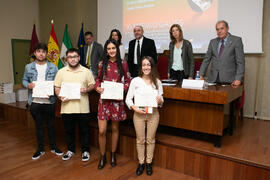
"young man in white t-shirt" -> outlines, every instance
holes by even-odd
[[[46,44],[40,42],[35,48],[34,54],[35,56],[35,61],[26,65],[24,75],[22,81],[23,85],[28,89],[28,104],[30,107],[30,111],[35,123],[36,128],[37,144],[38,145],[37,150],[32,157],[32,159],[38,159],[41,155],[45,154],[44,147],[44,123],[46,122],[51,152],[59,156],[63,155],[63,152],[57,148],[55,138],[54,120],[55,118],[55,96],[49,96],[46,98],[33,98],[32,96],[33,88],[35,87],[35,83],[32,81],[53,81],[55,77],[58,70],[56,66],[52,63],[48,62],[46,57],[48,49]]]

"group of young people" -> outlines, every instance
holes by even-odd
[[[103,54],[98,64],[98,71],[96,79],[89,69],[79,64],[80,58],[78,50],[74,48],[68,49],[66,53],[67,65],[58,71],[55,65],[47,61],[46,56],[48,51],[46,44],[40,43],[35,47],[34,54],[36,58],[34,62],[26,65],[24,75],[22,81],[24,86],[29,89],[29,94],[28,103],[30,106],[30,111],[35,122],[36,128],[36,134],[38,147],[31,159],[37,159],[45,153],[44,146],[44,125],[46,122],[51,152],[62,157],[63,160],[68,160],[74,155],[76,150],[75,141],[76,140],[75,131],[76,123],[79,127],[81,143],[82,161],[88,161],[90,157],[89,143],[90,139],[89,132],[89,115],[90,111],[89,104],[88,92],[94,90],[101,94],[105,91],[101,86],[101,82],[108,81],[123,83],[124,87],[123,91],[127,94],[126,100],[99,99],[98,105],[98,117],[100,160],[97,169],[103,169],[107,162],[106,157],[106,141],[107,121],[112,120],[112,146],[110,160],[111,167],[117,166],[116,153],[119,135],[119,122],[126,119],[125,102],[130,109],[134,111],[134,116],[133,120],[137,137],[137,147],[139,163],[136,173],[139,175],[143,174],[146,160],[146,171],[149,176],[153,173],[152,164],[155,142],[155,135],[159,120],[159,114],[157,108],[153,108],[153,113],[147,113],[145,110],[135,106],[134,101],[134,97],[137,91],[143,91],[144,88],[159,92],[155,100],[160,107],[163,102],[162,96],[163,92],[161,82],[158,78],[158,74],[156,69],[156,65],[152,57],[146,56],[141,59],[141,63],[138,70],[138,77],[131,78],[128,68],[128,63],[121,56],[123,49],[120,50],[121,45],[119,42],[119,30],[113,30],[110,37],[105,43]],[[54,81],[54,88],[55,94],[61,102],[61,116],[65,128],[67,147],[67,151],[65,154],[56,146],[54,124],[55,103],[56,99],[54,95],[47,98],[40,98],[32,97],[32,93],[35,86],[35,81]],[[62,83],[78,83],[82,86],[80,90],[81,95],[81,99],[69,99],[60,95],[61,87]],[[147,133],[145,133],[146,123],[147,125]],[[145,158],[145,148],[147,153]]]

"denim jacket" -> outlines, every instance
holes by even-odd
[[[35,61],[31,63],[30,63],[25,66],[25,69],[22,81],[23,86],[27,88],[29,83],[30,83],[37,80],[37,77],[38,73],[36,67],[36,63]],[[58,70],[58,69],[54,64],[47,61],[47,67],[45,76],[45,80],[48,81],[53,81],[55,78],[56,74]],[[33,100],[32,95],[32,90],[28,89],[28,103],[30,106]],[[49,99],[51,104],[55,103],[55,96],[53,95],[52,97],[51,95]]]

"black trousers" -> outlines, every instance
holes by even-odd
[[[181,84],[182,84],[183,79],[187,78],[185,76],[184,70],[180,71],[181,70],[176,71],[172,69],[170,71],[170,79],[178,80],[178,83]]]
[[[55,105],[53,104],[47,104],[31,103],[30,110],[32,116],[35,122],[36,129],[36,133],[38,149],[40,151],[44,151],[44,122],[46,122],[47,129],[50,146],[51,149],[55,149],[56,145],[55,136],[54,122],[55,116]]]
[[[67,147],[69,151],[71,151],[75,153],[76,147],[76,142],[75,144],[76,138],[76,124],[78,124],[79,128],[81,143],[81,150],[82,152],[87,151],[89,152],[90,141],[89,126],[89,113],[79,114],[81,113],[75,114],[62,114],[62,118],[63,122],[65,128],[66,136]]]

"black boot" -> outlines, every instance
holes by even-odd
[[[144,164],[138,164],[138,169],[137,167],[136,173],[138,176],[142,174],[144,170]]]
[[[111,152],[111,166],[114,167],[116,166],[116,153],[115,152]]]
[[[149,176],[151,176],[153,172],[152,168],[152,164],[150,163],[146,163],[146,174]]]
[[[98,169],[100,169],[100,170],[104,168],[106,164],[106,154],[100,156],[100,161],[98,165]]]

